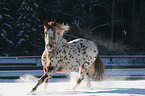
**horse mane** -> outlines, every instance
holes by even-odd
[[[64,23],[60,24],[56,22],[56,20],[48,22],[45,20],[44,24],[44,28],[45,30],[48,29],[52,29],[52,30],[56,32],[54,33],[57,33],[62,39],[63,37],[63,35],[65,31],[69,30],[69,25],[66,24],[65,26]],[[56,45],[56,41],[54,39],[52,43],[53,43],[53,44],[51,52],[48,54],[52,53],[50,54],[54,54]]]
[[[64,23],[60,24],[56,22],[56,20],[52,21],[49,22],[46,21],[44,22],[48,22],[47,23],[51,29],[52,28],[56,30],[54,31],[57,31],[60,36],[63,37],[64,32],[69,30],[69,25],[68,24],[64,25]]]

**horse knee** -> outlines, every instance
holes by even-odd
[[[45,74],[40,78],[38,79],[38,83],[40,83],[44,82],[44,80],[49,76]]]
[[[45,80],[40,78],[38,81],[37,85],[39,85],[43,83],[44,81]]]
[[[77,80],[77,82],[75,86],[74,85],[73,90],[80,84],[83,79],[84,78],[80,78],[80,76]]]
[[[77,84],[80,84],[81,82],[84,78],[78,78],[77,80]]]
[[[87,87],[90,88],[91,86],[90,79],[88,75],[87,74],[86,79]]]
[[[49,78],[46,78],[45,83],[48,83],[49,82]]]
[[[77,82],[78,84],[83,80],[79,78],[78,77]]]

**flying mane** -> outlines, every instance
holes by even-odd
[[[64,25],[64,23],[60,24],[56,22],[56,20],[48,22],[45,20],[44,27],[46,24],[46,22],[49,26],[50,24],[50,27],[56,30],[57,32],[58,30],[58,34],[59,33],[62,38],[63,36],[64,32],[69,30],[69,25],[68,24]]]

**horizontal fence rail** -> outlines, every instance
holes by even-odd
[[[116,55],[118,56],[100,56],[106,67],[105,76],[105,78],[112,79],[145,79],[145,55],[140,55],[132,56],[126,55],[120,56]],[[0,79],[15,79],[26,74],[29,74],[34,76],[39,77],[43,75],[43,70],[41,62],[41,57],[39,56],[18,56],[16,57],[0,57]],[[70,75],[68,74],[57,73],[52,77],[57,78],[66,78]]]
[[[110,69],[106,69],[105,72],[105,79],[145,79],[145,68],[140,68],[142,69],[138,68],[140,69],[112,69],[114,70]],[[44,73],[43,70],[20,70],[22,71],[18,70],[14,70],[16,71],[0,71],[0,79],[17,79],[21,76],[28,75],[32,75],[37,77],[41,77]],[[55,74],[54,74],[53,78],[69,78],[69,74],[71,73],[65,73],[67,74],[63,73],[57,73]]]

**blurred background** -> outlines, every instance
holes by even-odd
[[[69,24],[70,30],[64,34],[64,38],[68,41],[78,38],[85,38],[93,41],[97,43],[100,55],[144,55],[145,53],[145,0],[0,0],[0,56],[40,56],[44,50],[44,39],[43,24],[45,20],[50,21],[56,20],[58,23],[62,23]]]

